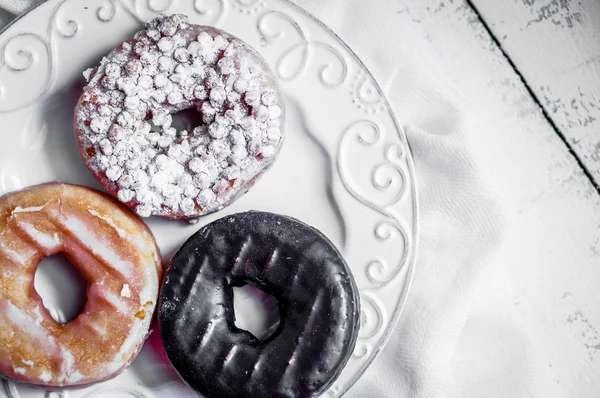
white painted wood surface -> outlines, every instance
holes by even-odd
[[[598,183],[600,179],[600,0],[471,0],[486,22],[551,118]]]

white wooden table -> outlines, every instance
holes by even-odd
[[[487,29],[515,71],[522,79],[532,99],[543,108],[544,117],[573,153],[581,167],[597,187],[600,175],[600,0],[573,1],[569,0],[510,0],[501,2],[490,0],[472,0],[472,7],[479,14]]]

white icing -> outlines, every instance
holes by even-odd
[[[96,332],[96,334],[103,336],[106,335],[106,330],[105,330],[96,322],[91,318],[87,317],[86,320],[86,325]]]
[[[102,296],[110,303],[119,311],[123,313],[127,313],[129,310],[129,306],[125,302],[121,300],[121,298],[103,289]]]
[[[27,313],[13,305],[10,301],[6,301],[5,314],[11,322],[19,327],[24,335],[28,335],[36,340],[52,355],[58,354],[62,361],[60,371],[60,380],[68,382],[76,382],[81,375],[73,371],[75,360],[73,354],[67,349],[58,343],[56,339],[41,325],[39,318],[35,319],[27,315]],[[48,383],[52,378],[52,374],[43,371],[40,379]],[[35,364],[31,361],[21,361],[27,365],[32,366]],[[37,311],[39,311],[39,307],[36,307]],[[16,368],[20,370],[25,368]]]
[[[144,273],[143,287],[139,293],[139,299],[140,305],[144,305],[145,303],[154,301],[158,294],[158,273],[157,266],[160,266],[161,260],[153,240],[144,239],[140,236],[135,236],[133,240],[140,252],[146,254],[143,258],[145,264],[141,267]],[[152,256],[148,256],[151,252]]]
[[[78,371],[74,371],[69,375],[68,380],[68,382],[72,384],[72,383],[76,383],[78,382],[85,377]]]
[[[26,365],[32,367],[33,367],[35,363],[33,361],[27,360],[22,360],[21,362]]]
[[[40,378],[42,381],[47,383],[48,382],[52,379],[52,377],[50,373],[46,371],[42,371],[40,375]]]
[[[23,375],[26,373],[26,369],[24,368],[18,367],[14,367],[13,365],[13,369],[16,374],[20,374]]]
[[[44,319],[41,310],[39,306],[36,306],[33,311],[33,312],[36,317],[36,321],[39,325]]]
[[[115,356],[112,363],[107,366],[107,371],[112,373],[117,371],[127,364],[131,356],[143,342],[144,337],[148,331],[150,323],[152,317],[148,314],[142,319],[136,318],[130,330],[130,334],[128,336],[120,347],[119,350]],[[143,305],[140,310],[144,309]]]
[[[73,368],[75,363],[74,357],[72,353],[63,347],[61,347],[61,354],[62,360],[60,374],[60,379],[66,381],[71,381],[70,377],[73,372]]]
[[[104,221],[105,222],[115,230],[121,238],[125,238],[129,236],[128,235],[126,231],[122,228],[118,227],[115,223],[112,218],[102,216],[102,215],[95,210],[93,209],[88,209],[88,212],[92,215]]]
[[[116,354],[112,363],[107,366],[106,370],[110,373],[116,372],[128,363],[131,355],[141,342],[148,331],[151,319],[150,313],[147,313],[144,319],[135,319],[128,336],[123,343]],[[138,310],[151,311],[154,307],[154,301],[158,293],[158,278],[156,264],[154,261],[161,260],[152,256],[142,268],[144,271],[144,278],[143,287],[139,294],[139,298],[140,306]],[[131,294],[131,290],[128,284],[124,284],[121,292],[121,296],[129,297],[127,293]],[[154,251],[154,245],[144,240],[139,247]]]
[[[125,297],[130,298],[131,296],[131,294],[130,289],[128,284],[124,284],[120,294],[121,294],[122,297]]]
[[[150,283],[150,279],[145,279],[149,282],[145,283],[144,287],[140,292],[140,305],[144,305],[145,303],[152,302],[154,301],[158,293],[158,284]]]
[[[13,305],[10,301],[6,301],[6,309],[5,313],[9,320],[23,331],[27,335],[28,335],[47,346],[49,341],[49,335],[46,329],[42,327],[39,321],[29,316],[22,310]]]
[[[13,215],[19,213],[34,212],[38,212],[44,209],[45,208],[45,204],[44,206],[32,207],[22,208],[19,206],[12,210],[11,215]]]
[[[16,251],[9,248],[2,242],[1,244],[0,242],[0,252],[14,262],[18,264],[23,264],[27,262],[31,257],[31,253],[20,253]]]
[[[57,248],[61,243],[60,239],[57,233],[50,235],[44,233],[38,230],[32,225],[28,223],[20,222],[19,221],[18,225],[28,236],[36,242],[42,247],[47,250],[52,250]]]
[[[93,232],[89,231],[85,224],[82,221],[75,218],[69,218],[64,222],[64,226],[84,245],[94,254],[103,260],[105,264],[113,268],[123,275],[127,279],[131,278],[133,267],[131,263],[123,260],[101,240],[96,237]]]

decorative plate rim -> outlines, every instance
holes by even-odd
[[[381,339],[381,343],[372,355],[370,360],[363,365],[363,366],[340,393],[340,396],[344,395],[362,376],[364,373],[379,356],[382,350],[388,343],[392,333],[395,330],[406,303],[409,292],[411,287],[416,266],[416,259],[419,247],[419,199],[417,187],[418,184],[414,167],[414,160],[412,147],[404,129],[399,122],[397,117],[378,81],[373,75],[370,70],[356,53],[341,37],[318,18],[290,0],[279,0],[288,4],[315,22],[333,36],[354,58],[364,70],[371,79],[376,88],[381,94],[385,105],[389,112],[394,124],[408,148],[407,165],[410,174],[412,178],[411,191],[414,201],[413,206],[414,222],[412,227],[413,241],[414,246],[409,258],[406,260],[407,270],[407,276],[404,283],[404,288],[392,315],[389,327],[385,331]]]
[[[405,142],[407,149],[406,163],[411,179],[411,193],[413,200],[412,212],[414,221],[411,229],[413,247],[405,264],[407,269],[402,291],[391,318],[390,324],[381,337],[380,343],[371,356],[370,360],[365,363],[340,392],[340,397],[348,392],[377,358],[390,339],[393,332],[396,328],[407,301],[412,285],[419,248],[419,230],[420,210],[418,188],[418,182],[416,177],[413,152],[412,146],[404,128],[399,121],[378,81],[367,66],[354,50],[341,37],[318,18],[291,0],[276,0],[287,4],[308,18],[315,22],[339,42],[358,63],[363,69],[379,93],[401,138]],[[39,7],[49,0],[43,0],[36,4],[29,6],[25,11],[18,15],[0,30],[0,37],[2,37],[10,27]]]

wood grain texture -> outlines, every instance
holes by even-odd
[[[475,7],[533,92],[553,122],[593,177],[596,182],[600,182],[600,1],[596,0],[471,0]]]

